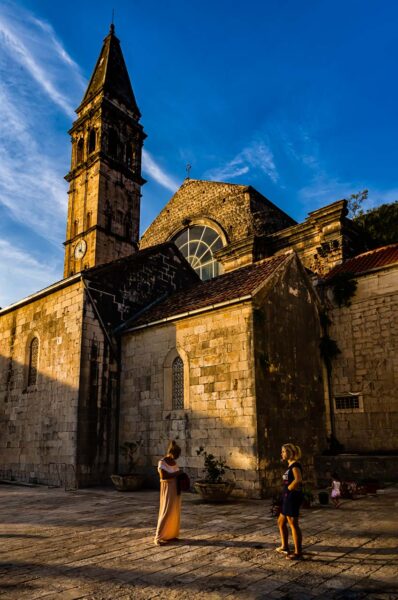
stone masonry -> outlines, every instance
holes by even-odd
[[[35,478],[42,481],[55,482],[62,476],[74,481],[74,467],[76,451],[77,424],[83,308],[83,283],[74,280],[56,285],[50,293],[38,294],[14,307],[1,311],[0,318],[0,459],[3,472],[21,479]],[[37,383],[29,387],[27,379],[29,345],[34,336],[39,340],[38,372]]]
[[[349,307],[336,307],[330,312],[331,323],[330,336],[337,341],[341,353],[333,360],[332,381],[332,391],[335,403],[337,397],[353,394],[358,395],[359,408],[335,410],[334,419],[337,439],[344,444],[347,451],[391,451],[397,449],[398,413],[398,326],[396,317],[398,309],[398,271],[397,264],[383,269],[356,277],[358,287]]]
[[[320,327],[315,296],[307,277],[293,253],[266,283],[260,286],[251,300],[241,300],[219,309],[212,307],[198,315],[178,317],[165,324],[155,324],[127,332],[122,343],[121,423],[120,442],[144,439],[145,462],[154,477],[156,463],[164,453],[169,439],[177,439],[182,448],[182,464],[193,478],[202,478],[203,459],[195,454],[198,447],[204,446],[206,451],[225,458],[232,470],[229,475],[236,481],[235,495],[253,496],[266,495],[280,488],[280,465],[278,460],[281,443],[293,441],[302,445],[308,481],[314,478],[312,456],[325,446],[324,425],[324,392],[319,350]],[[178,354],[184,363],[184,410],[172,410],[168,380],[171,361]]]
[[[196,451],[202,444],[206,451],[225,458],[232,469],[240,493],[259,494],[256,453],[256,426],[252,337],[252,311],[249,302],[159,327],[152,327],[125,335],[122,347],[121,431],[120,436],[121,441],[144,438],[147,465],[152,466],[154,475],[157,462],[164,453],[169,439],[176,439],[182,448],[182,464],[193,477],[202,478],[203,459],[196,456]],[[184,403],[184,410],[172,410],[164,392],[167,387],[165,380],[168,354],[176,350],[184,360],[186,393]]]

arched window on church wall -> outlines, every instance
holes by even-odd
[[[183,409],[184,407],[184,367],[182,359],[178,355],[174,360],[172,364],[172,407],[174,410]]]
[[[96,133],[95,129],[91,129],[89,134],[88,145],[88,153],[90,154],[94,152],[96,148]]]
[[[203,281],[215,277],[220,274],[221,268],[220,264],[215,258],[214,254],[223,247],[223,240],[220,233],[208,225],[197,224],[193,224],[179,232],[172,240]]]
[[[29,347],[28,370],[27,383],[28,387],[36,385],[37,381],[38,365],[39,341],[37,337],[34,337],[31,341]]]
[[[87,212],[86,219],[86,229],[89,229],[91,226],[92,218],[92,214],[91,212]]]
[[[77,143],[76,154],[76,163],[79,164],[83,161],[84,157],[84,142],[83,138],[80,138]]]

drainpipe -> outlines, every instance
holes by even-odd
[[[115,392],[116,396],[115,401],[115,413],[114,417],[115,421],[115,436],[114,459],[114,471],[116,475],[119,470],[119,446],[120,424],[120,395],[121,387],[120,383],[121,377],[121,338],[119,337],[117,341],[117,352],[116,361],[117,365],[116,382],[116,388]]]

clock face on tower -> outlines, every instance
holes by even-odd
[[[87,244],[85,240],[80,240],[75,247],[74,251],[74,255],[76,259],[82,259],[84,256],[86,252],[87,248]]]

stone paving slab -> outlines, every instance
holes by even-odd
[[[233,500],[225,504],[205,504],[194,494],[184,494],[181,541],[162,547],[152,545],[158,509],[158,493],[150,490],[122,494],[110,489],[93,489],[70,492],[42,487],[29,488],[0,484],[0,598],[7,600],[152,600],[212,600],[231,599],[254,600],[260,599],[281,600],[329,599],[342,600],[398,600],[398,529],[396,516],[398,505],[398,487],[388,488],[386,493],[345,501],[340,508],[318,506],[302,511],[305,561],[290,563],[274,551],[279,542],[275,518],[270,516],[270,505],[268,500]]]

